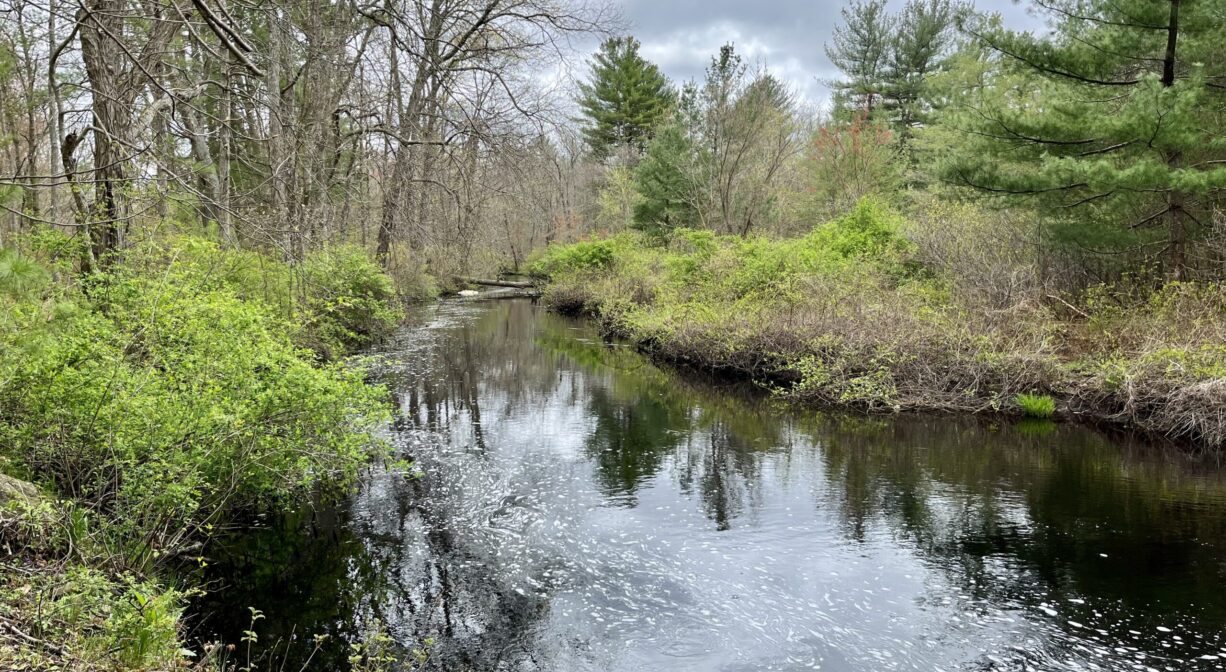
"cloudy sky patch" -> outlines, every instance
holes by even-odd
[[[657,64],[675,83],[700,79],[711,58],[724,43],[732,42],[751,67],[762,66],[790,84],[811,104],[823,105],[829,98],[828,82],[838,77],[838,72],[825,55],[824,48],[840,18],[840,9],[848,3],[844,0],[621,0],[622,12],[628,23],[628,31],[641,41],[643,55]],[[1041,22],[1027,11],[1025,5],[1007,0],[978,0],[975,4],[980,10],[1001,12],[1008,26],[1019,29],[1042,28]],[[890,0],[895,9],[902,0]]]

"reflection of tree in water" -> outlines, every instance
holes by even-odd
[[[1200,627],[1215,633],[1226,625],[1226,602],[1221,589],[1226,583],[1226,515],[1221,504],[1226,490],[1220,477],[1206,478],[1189,471],[1188,459],[1166,456],[1166,462],[1072,426],[1039,436],[1011,431],[985,432],[980,424],[943,419],[902,419],[887,423],[867,423],[871,430],[835,426],[818,428],[833,496],[841,498],[840,511],[852,539],[864,540],[867,527],[878,524],[895,536],[911,540],[919,552],[933,557],[973,600],[1035,608],[1042,602],[1063,602],[1060,626],[1071,620],[1112,630],[1111,618],[1101,612],[1106,604],[1127,617],[1128,628],[1144,631],[1119,633],[1135,647],[1162,654],[1167,636],[1156,630],[1193,605],[1201,606]],[[1063,603],[1070,596],[1088,601]]]
[[[490,569],[495,561],[484,548],[471,547],[451,529],[454,522],[449,516],[447,497],[430,492],[430,482],[416,482],[366,491],[359,502],[364,514],[363,535],[369,541],[365,561],[391,579],[383,593],[367,594],[370,609],[386,623],[398,643],[410,647],[432,638],[430,668],[439,670],[498,669],[502,663],[524,656],[536,625],[548,614],[548,601],[540,596],[508,590],[497,581],[498,573]],[[387,525],[400,512],[405,512],[397,531]]]
[[[534,634],[550,610],[548,598],[508,589],[495,540],[472,535],[471,527],[490,527],[490,518],[473,519],[475,505],[497,505],[501,496],[513,513],[515,491],[498,490],[498,447],[524,441],[502,419],[559,407],[588,421],[582,449],[596,471],[598,488],[614,502],[634,506],[645,487],[676,487],[694,499],[717,530],[736,528],[761,507],[762,495],[780,479],[820,492],[819,508],[834,513],[849,539],[866,543],[883,538],[907,544],[944,574],[970,602],[1027,608],[1073,596],[1086,599],[1085,606],[1061,606],[1061,618],[1112,629],[1104,604],[1119,610],[1121,623],[1156,625],[1199,604],[1204,632],[1226,627],[1226,514],[1222,479],[1198,476],[1176,458],[1166,462],[1063,425],[1044,432],[988,431],[981,423],[948,418],[828,419],[810,414],[787,418],[752,397],[661,371],[628,348],[604,344],[590,326],[538,312],[525,302],[506,302],[437,328],[421,353],[406,358],[427,363],[394,380],[402,412],[394,430],[411,455],[449,448],[466,456],[463,473],[413,483],[383,473],[352,502],[350,524],[318,522],[313,536],[257,537],[245,547],[254,556],[275,558],[226,572],[248,588],[229,592],[233,614],[252,604],[270,613],[264,632],[269,640],[311,627],[352,642],[376,614],[389,624],[398,641],[411,645],[429,636],[440,638],[434,657],[438,669],[544,668],[529,659]],[[1153,627],[1129,642],[1146,652],[1159,650],[1161,635]],[[450,492],[463,479],[496,485],[493,492]],[[535,557],[523,570],[538,579],[548,568]],[[346,652],[342,645],[328,657],[341,669]],[[283,605],[268,601],[282,590],[288,591]],[[294,610],[277,628],[274,613]]]
[[[759,406],[747,402],[737,389],[721,402],[700,384],[691,386],[678,377],[656,368],[629,348],[602,343],[599,339],[580,340],[566,333],[546,328],[536,341],[542,347],[565,357],[572,366],[583,367],[591,378],[601,382],[588,390],[587,414],[596,421],[586,443],[605,494],[628,506],[636,505],[636,491],[671,462],[682,491],[696,494],[704,511],[720,531],[730,529],[733,520],[744,512],[746,497],[751,499],[760,476],[760,446],[778,446],[779,432]]]
[[[493,669],[527,655],[529,638],[537,623],[548,614],[548,601],[532,593],[512,590],[501,584],[489,540],[455,532],[470,511],[458,510],[475,504],[429,478],[413,482],[411,491],[369,488],[361,500],[371,527],[363,536],[388,542],[371,545],[371,553],[396,579],[380,610],[399,642],[416,643],[434,637],[431,659],[432,669]],[[443,441],[468,453],[467,446],[484,456],[493,440],[485,413],[494,408],[500,419],[529,404],[538,404],[557,392],[559,378],[557,364],[534,353],[533,336],[538,324],[534,308],[525,302],[506,302],[484,309],[477,320],[462,320],[435,338],[426,375],[400,383],[403,417],[401,435],[427,443],[414,450],[442,450],[429,442]],[[468,474],[498,469],[478,456],[463,465]],[[380,531],[394,510],[403,515],[398,528]]]
[[[639,486],[658,472],[666,455],[674,449],[681,435],[675,429],[673,410],[656,398],[644,396],[638,397],[628,403],[615,399],[606,388],[593,388],[587,410],[594,419],[594,428],[587,441],[587,451],[595,462],[599,480],[604,492],[631,507],[638,503],[634,496]]]
[[[727,424],[716,423],[703,431],[691,434],[683,444],[684,450],[679,457],[679,481],[683,490],[692,491],[696,485],[704,511],[715,523],[717,530],[724,531],[732,528],[732,521],[744,513],[746,500],[756,501],[755,494],[759,492],[760,468],[757,451]]]

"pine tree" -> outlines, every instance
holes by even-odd
[[[885,90],[884,78],[890,53],[891,37],[895,22],[893,18],[886,10],[886,0],[859,0],[841,10],[842,24],[835,27],[832,42],[826,45],[825,50],[832,63],[844,73],[845,79],[832,84],[837,98],[845,105],[865,114],[872,115]]]
[[[599,158],[606,158],[618,148],[625,146],[640,154],[645,150],[654,130],[666,117],[673,103],[673,94],[669,82],[656,65],[639,56],[639,42],[631,36],[607,39],[590,63],[590,81],[580,85],[579,105],[587,123],[583,130],[584,137],[593,154]]]
[[[900,139],[905,143],[910,137],[912,129],[923,124],[931,107],[926,91],[928,78],[943,68],[956,39],[956,19],[965,8],[953,0],[908,0],[894,24],[897,28],[891,42],[883,77],[884,83],[883,96],[889,119],[898,131]]]
[[[1172,278],[1183,279],[1191,262],[1188,244],[1211,223],[1211,213],[1226,192],[1226,134],[1220,112],[1226,102],[1226,61],[1221,44],[1226,31],[1226,17],[1218,0],[1053,0],[1042,4],[1053,17],[1054,32],[1046,37],[1003,30],[998,21],[982,21],[968,28],[989,55],[986,65],[960,83],[964,101],[946,119],[964,135],[942,172],[951,181],[997,195],[1027,200],[1040,206],[1082,244],[1141,244],[1150,256],[1159,251]]]
[[[692,192],[692,180],[688,171],[696,149],[679,124],[671,123],[662,127],[648,146],[645,157],[636,170],[636,178],[642,199],[636,206],[634,212],[634,226],[638,229],[658,234],[692,223],[695,215]]]

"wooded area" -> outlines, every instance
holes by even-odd
[[[603,5],[531,0],[328,3],[98,2],[66,3],[51,1],[5,3],[0,66],[4,94],[0,128],[5,231],[14,233],[44,222],[78,229],[91,240],[85,265],[104,264],[109,253],[161,226],[209,232],[228,245],[271,248],[289,260],[334,241],[371,245],[389,265],[427,257],[454,265],[439,274],[468,267],[476,251],[495,250],[514,261],[571,225],[567,215],[578,155],[559,148],[562,97],[539,74],[572,58],[569,42],[603,28],[612,16]]]
[[[545,244],[624,228],[692,226],[740,235],[801,233],[874,193],[904,209],[922,211],[922,194],[980,202],[989,220],[1006,208],[1033,221],[1029,248],[1073,289],[1144,268],[1175,279],[1217,277],[1221,265],[1222,101],[1221,7],[1212,0],[1113,3],[1035,2],[1052,23],[1044,34],[1020,34],[954,0],[912,0],[893,13],[879,0],[849,6],[825,52],[843,72],[829,110],[816,110],[765,68],[743,60],[731,43],[715,55],[703,81],[673,83],[642,57],[632,37],[610,38],[597,53],[576,92],[565,76],[583,57],[575,46],[619,27],[611,5],[555,0],[419,0],[384,4],[250,3],[21,0],[5,4],[0,64],[3,222],[10,235],[43,223],[79,231],[91,241],[81,265],[105,264],[108,253],[159,228],[208,232],[229,245],[271,249],[291,261],[336,240],[363,244],[391,268],[431,269],[436,277],[514,268]]]
[[[606,0],[0,0],[0,472],[32,483],[0,491],[0,544],[22,569],[0,572],[0,639],[0,666],[18,669],[165,669],[186,666],[180,617],[191,592],[164,579],[221,531],[351,484],[373,459],[409,473],[379,437],[391,394],[363,380],[362,362],[337,363],[393,334],[405,307],[472,284],[508,287],[503,296],[541,295],[546,307],[595,316],[605,335],[622,337],[655,356],[747,378],[794,403],[884,413],[918,410],[1080,420],[1137,430],[1181,446],[1220,451],[1226,434],[1226,0],[1031,0],[1044,27],[1024,33],[960,0],[858,0],[845,4],[824,53],[840,73],[822,104],[732,42],[714,50],[703,75],[672,82]],[[386,651],[356,648],[357,670],[388,670]],[[198,669],[236,669],[243,661],[211,648]]]

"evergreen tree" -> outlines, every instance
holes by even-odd
[[[842,24],[835,27],[832,42],[826,45],[825,50],[832,63],[844,73],[845,79],[833,83],[837,100],[846,106],[871,116],[878,105],[885,90],[884,78],[889,60],[894,19],[886,10],[886,0],[859,0],[841,10]]]
[[[648,146],[645,157],[636,170],[636,178],[642,199],[634,208],[634,226],[638,229],[658,234],[665,233],[674,228],[691,224],[695,217],[690,169],[695,152],[693,144],[679,124],[671,123],[661,128]]]
[[[956,87],[964,93],[958,110],[952,110],[946,120],[964,134],[942,172],[952,182],[1006,197],[1025,199],[1045,208],[1082,246],[1141,244],[1149,256],[1160,251],[1172,278],[1183,279],[1191,262],[1188,244],[1209,225],[1226,187],[1226,136],[1221,111],[1226,103],[1226,61],[1221,44],[1226,31],[1226,17],[1218,0],[1054,0],[1041,4],[1052,15],[1054,31],[1045,37],[1002,30],[998,21],[984,20],[968,28],[989,56]]]
[[[905,143],[914,128],[923,124],[931,107],[926,91],[929,77],[943,68],[956,39],[956,19],[964,7],[953,0],[908,0],[894,24],[898,28],[891,42],[884,74],[883,96],[889,119],[898,130],[900,139]]]
[[[639,42],[631,36],[606,39],[590,64],[590,81],[580,85],[581,94],[578,102],[587,123],[583,130],[583,135],[593,154],[599,158],[610,156],[618,147],[627,146],[639,153],[643,152],[655,128],[668,114],[673,102],[673,95],[669,82],[656,65],[639,56]]]
[[[910,130],[923,124],[932,105],[925,88],[929,77],[943,68],[956,39],[956,20],[966,7],[958,0],[908,0],[898,15],[889,14],[883,0],[859,1],[843,10],[843,24],[836,28],[833,41],[825,47],[828,57],[844,72],[844,79],[834,83],[833,101],[836,119],[846,122],[868,118],[888,120],[898,132],[897,136],[904,144],[910,137]]]

